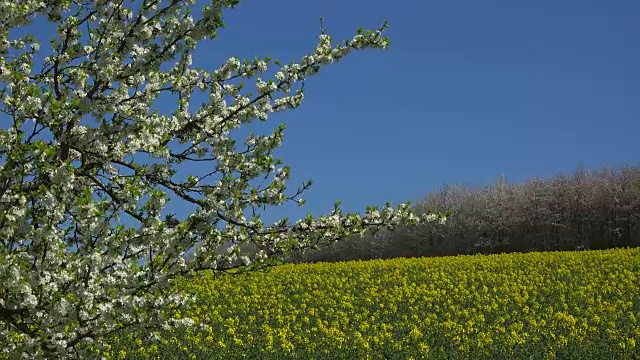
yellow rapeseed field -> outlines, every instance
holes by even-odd
[[[212,326],[208,331],[195,326],[187,332],[167,334],[160,344],[151,345],[135,339],[113,338],[109,358],[232,359],[236,358],[271,359],[640,359],[640,248],[599,251],[539,253],[404,259],[289,265],[278,266],[267,271],[219,278],[205,276],[181,285],[185,290],[199,293],[199,306],[184,314]]]

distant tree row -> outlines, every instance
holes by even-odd
[[[458,185],[446,186],[429,194],[414,205],[414,210],[443,212],[449,210],[455,212],[444,225],[433,223],[381,232],[371,236],[353,237],[320,250],[295,254],[288,260],[296,262],[337,261],[402,257],[441,256],[465,254],[596,249],[640,246],[640,167],[606,168],[594,171],[584,170],[580,168],[571,175],[557,175],[550,179],[535,178],[522,183],[511,184],[503,177],[485,187],[473,187]]]

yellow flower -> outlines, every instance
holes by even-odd
[[[193,353],[196,349],[215,358],[232,358],[243,355],[261,358],[329,358],[337,348],[354,358],[367,359],[380,352],[393,353],[402,358],[428,358],[444,344],[449,344],[453,357],[495,358],[499,353],[518,358],[517,349],[524,346],[546,358],[556,358],[569,348],[586,349],[592,346],[609,346],[604,351],[635,351],[640,333],[637,315],[640,311],[637,293],[629,290],[639,277],[636,264],[640,259],[640,248],[573,253],[542,253],[382,260],[362,262],[285,265],[239,277],[218,277],[203,276],[181,284],[185,290],[200,292],[200,306],[180,314],[211,325],[206,331],[195,327],[164,342],[167,346]],[[126,351],[120,358],[131,357],[152,358],[160,350],[142,347],[142,343],[133,338],[111,343],[110,354]]]

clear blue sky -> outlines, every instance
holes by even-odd
[[[267,55],[286,61],[312,50],[318,34],[319,16],[323,16],[327,31],[337,39],[350,38],[357,26],[376,27],[388,18],[391,43],[389,51],[363,51],[325,69],[307,83],[305,101],[300,109],[271,118],[274,124],[284,120],[288,127],[280,155],[292,166],[293,184],[313,177],[314,184],[307,194],[306,210],[316,214],[331,211],[334,200],[341,199],[346,210],[358,211],[366,206],[417,199],[446,183],[485,184],[504,173],[510,181],[518,182],[534,176],[551,176],[557,172],[573,172],[581,161],[586,168],[597,168],[603,165],[640,165],[640,1],[575,1],[383,1],[379,0],[307,1],[280,0],[245,2],[224,15],[228,27],[212,45],[195,53],[203,58],[236,55],[251,57]]]
[[[330,212],[335,200],[343,200],[344,210],[359,211],[368,206],[416,200],[446,183],[486,184],[502,174],[515,183],[534,176],[548,177],[558,172],[573,172],[580,162],[587,168],[598,168],[604,165],[640,165],[640,2],[627,0],[499,1],[384,1],[380,0],[306,1],[280,0],[276,1],[246,1],[223,14],[228,28],[221,31],[218,39],[202,44],[194,54],[194,65],[214,70],[229,56],[248,58],[268,56],[288,62],[314,50],[319,32],[319,16],[323,16],[327,31],[338,41],[352,36],[358,26],[375,28],[388,19],[391,49],[358,52],[325,69],[307,82],[305,102],[299,109],[273,116],[268,123],[251,129],[271,130],[284,121],[287,125],[284,144],[278,153],[292,169],[291,190],[311,177],[315,185],[306,193],[307,205],[301,209],[294,207],[276,209],[266,220]],[[182,219],[189,209],[175,205],[168,207]]]

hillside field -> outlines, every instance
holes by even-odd
[[[226,276],[216,279],[209,274],[180,285],[186,291],[199,293],[199,305],[185,313],[197,322],[188,332],[167,334],[159,344],[146,343],[131,336],[112,339],[108,358],[255,359],[612,359],[640,359],[640,247],[599,251],[557,252],[422,258],[306,264],[288,264],[244,275]],[[206,331],[198,326],[199,322],[211,325]]]

